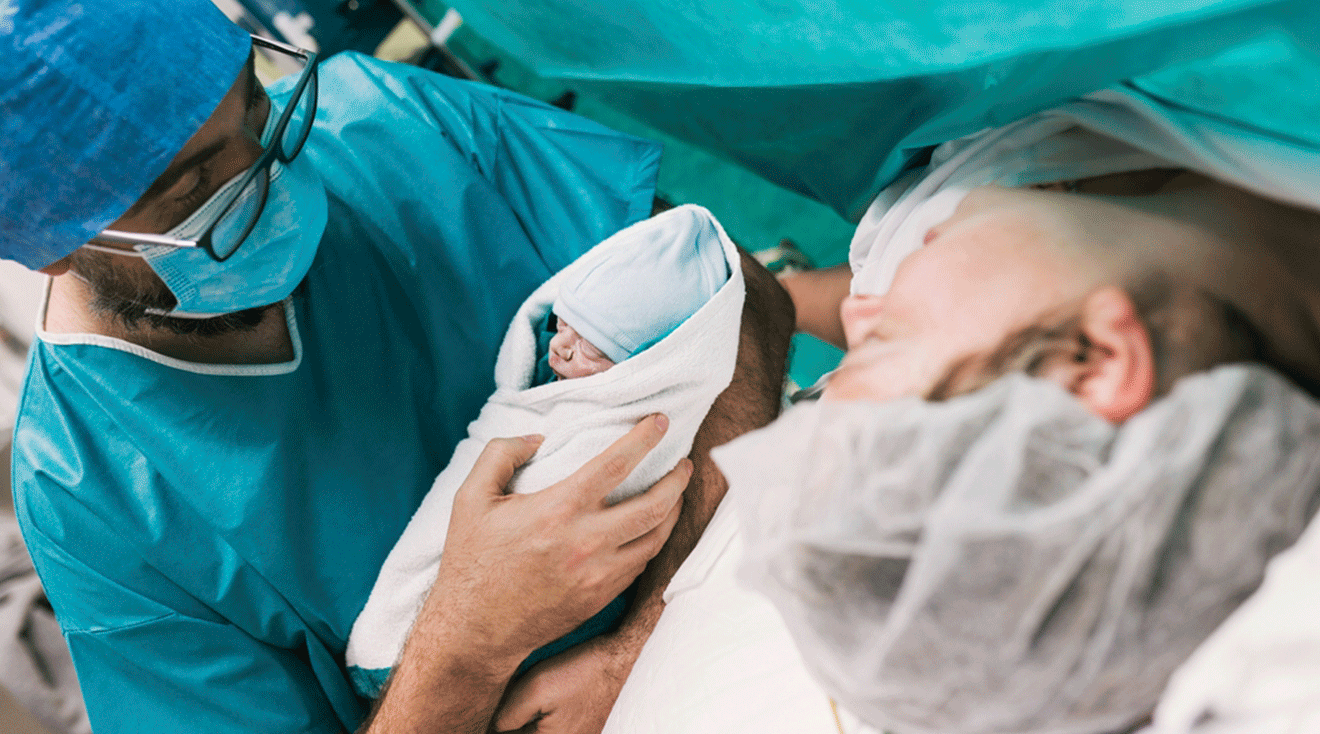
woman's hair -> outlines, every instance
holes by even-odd
[[[1320,397],[1320,385],[1274,358],[1267,335],[1235,303],[1203,289],[1176,281],[1165,273],[1157,272],[1125,288],[1149,335],[1155,364],[1156,387],[1154,397],[1165,395],[1180,377],[1219,365],[1237,362],[1257,362],[1278,370],[1312,394]],[[925,397],[936,402],[974,391],[1013,371],[1039,376],[1048,366],[1064,361],[1083,361],[1092,346],[1084,331],[1080,301],[1043,317],[1039,322],[1013,332],[996,347],[984,353],[969,355],[953,362]]]

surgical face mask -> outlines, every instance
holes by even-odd
[[[207,318],[275,303],[289,296],[309,271],[327,222],[327,202],[323,182],[308,158],[300,155],[288,164],[272,162],[267,200],[257,224],[234,254],[223,262],[216,262],[202,248],[178,248],[140,244],[136,249],[179,302],[174,309],[161,315],[188,318]],[[165,234],[175,237],[193,239],[198,238],[241,181],[242,173],[225,184],[191,216]],[[252,186],[230,211],[237,212],[258,204],[258,191]],[[261,144],[266,148],[279,112],[272,103]],[[245,221],[239,216],[227,216],[218,227],[241,226],[228,220]]]

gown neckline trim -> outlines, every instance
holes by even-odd
[[[294,350],[294,357],[289,361],[265,364],[215,364],[194,362],[167,356],[128,341],[104,335],[83,332],[57,333],[46,331],[45,324],[53,278],[47,277],[36,319],[35,330],[37,338],[48,344],[62,346],[95,346],[128,353],[171,368],[203,375],[234,376],[273,376],[291,373],[299,367],[303,356],[303,347],[292,297],[285,298],[282,302],[290,339]]]

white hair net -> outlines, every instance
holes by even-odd
[[[715,452],[740,511],[747,549],[743,578],[770,598],[783,616],[807,664],[831,694],[872,724],[898,732],[1053,734],[1118,731],[1150,713],[1171,672],[1259,585],[1268,558],[1295,541],[1314,512],[1320,481],[1320,405],[1265,368],[1238,365],[1187,377],[1166,397],[1119,427],[1096,417],[1055,384],[1014,374],[982,391],[943,403],[902,400],[884,404],[820,402],[796,406],[770,427],[744,437]]]

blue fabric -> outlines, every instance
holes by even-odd
[[[226,18],[209,0],[16,0],[0,4],[0,256],[36,269],[50,264],[73,251],[128,210],[206,120],[229,89],[250,52],[250,37]]]
[[[189,370],[105,346],[51,335],[34,345],[14,443],[16,505],[27,542],[73,653],[95,732],[327,732],[354,729],[365,712],[342,668],[346,638],[388,552],[490,392],[496,352],[512,314],[534,287],[611,232],[649,214],[659,154],[657,146],[509,93],[355,55],[340,55],[322,66],[321,110],[305,151],[325,180],[330,212],[324,238],[307,279],[292,299],[301,354],[296,365]]]
[[[1205,114],[1258,121],[1263,117],[1274,131],[1313,145],[1320,137],[1320,99],[1313,92],[1320,69],[1320,4],[1312,0],[1101,0],[1041,4],[1038,0],[674,0],[620,3],[597,0],[452,0],[469,26],[546,77],[557,78],[677,137],[715,151],[785,187],[816,199],[856,222],[876,192],[907,169],[924,162],[931,146],[1014,120],[1115,83],[1154,74],[1171,104],[1192,103]]]
[[[549,365],[549,345],[557,331],[557,323],[552,313],[547,313],[536,329],[537,349],[538,356],[531,381],[531,386],[537,386],[547,384],[555,380],[557,376]]]

